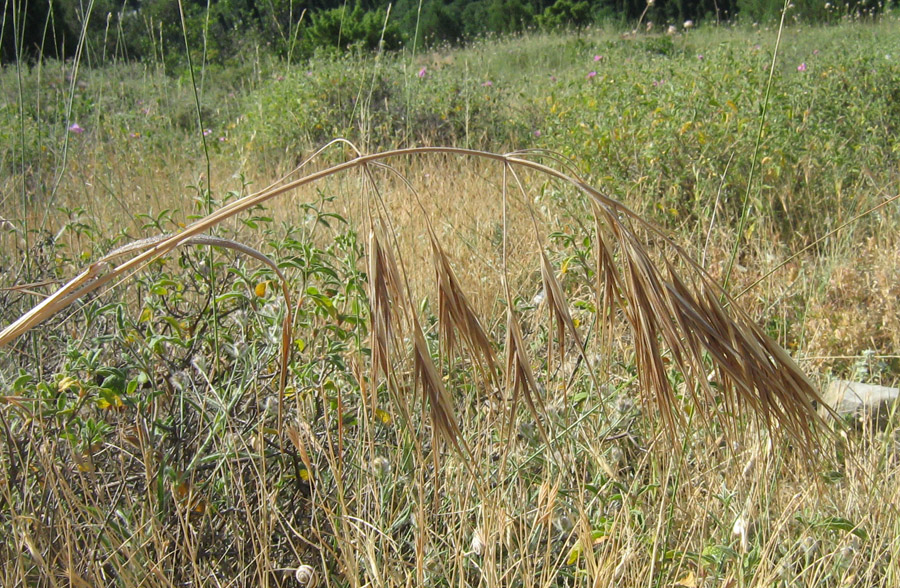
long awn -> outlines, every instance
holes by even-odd
[[[509,176],[523,189],[517,171],[534,172],[565,183],[583,193],[591,203],[596,230],[596,283],[591,286],[595,293],[602,338],[609,342],[610,323],[616,315],[624,316],[630,328],[641,387],[657,405],[669,433],[674,433],[683,419],[669,375],[672,366],[682,375],[689,395],[699,402],[713,403],[718,399],[725,405],[726,430],[733,430],[738,414],[749,408],[766,426],[784,432],[808,452],[818,444],[821,420],[814,407],[822,402],[814,386],[789,355],[760,328],[684,249],[675,244],[664,232],[616,200],[587,184],[554,158],[535,152],[494,153],[451,147],[420,147],[366,154],[290,181],[286,180],[232,202],[174,234],[161,236],[129,245],[96,262],[0,332],[0,346],[4,346],[85,295],[129,275],[180,246],[193,243],[224,245],[203,235],[221,222],[292,190],[350,170],[363,170],[372,181],[369,168],[395,158],[439,154],[493,160],[504,167],[504,200]],[[399,340],[395,331],[404,328],[413,344],[416,378],[428,403],[437,432],[459,450],[466,447],[438,370],[429,353],[417,311],[403,285],[389,240],[377,233],[385,230],[383,224],[372,233],[368,249],[373,382],[389,371],[389,356]],[[452,354],[458,333],[489,381],[497,376],[498,367],[491,343],[467,300],[432,227],[428,227],[441,303],[439,320],[444,354]],[[538,410],[534,397],[537,388],[508,289],[505,387],[517,399],[521,396],[534,414]],[[567,332],[584,358],[584,343],[569,314],[569,304],[543,247],[539,245],[543,286],[556,323],[560,350]],[[654,263],[642,233],[667,250],[688,273],[678,271],[670,260]],[[283,396],[289,358],[290,316],[284,326],[280,389]],[[270,264],[265,256],[239,244],[223,243]],[[132,252],[136,255],[115,266],[115,259]],[[545,164],[544,160],[555,161],[558,168]]]

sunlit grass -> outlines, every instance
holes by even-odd
[[[599,244],[589,201],[563,184],[523,171],[524,196],[518,192],[497,162],[430,154],[390,161],[418,195],[393,171],[372,167],[372,178],[334,175],[217,225],[217,236],[236,239],[267,254],[286,275],[294,316],[284,402],[278,402],[284,300],[274,271],[229,249],[180,248],[69,308],[4,349],[0,371],[0,476],[2,585],[293,585],[301,575],[323,585],[894,586],[898,582],[897,441],[894,431],[847,431],[812,457],[751,417],[730,421],[731,405],[696,404],[666,355],[666,377],[685,422],[675,444],[640,378],[625,304],[605,331],[595,288]],[[895,22],[787,31],[761,157],[761,180],[745,235],[735,234],[773,32],[702,28],[676,39],[597,32],[492,40],[420,56],[315,60],[294,71],[262,58],[235,70],[209,71],[201,101],[210,134],[212,178],[207,178],[188,82],[150,67],[127,65],[84,71],[69,120],[60,115],[71,87],[62,63],[26,70],[24,99],[5,69],[2,144],[2,313],[4,327],[88,264],[135,238],[178,232],[207,211],[257,191],[336,134],[353,137],[369,151],[410,143],[439,143],[495,150],[540,146],[562,152],[591,183],[657,223],[716,279],[722,279],[735,238],[743,242],[730,287],[739,304],[821,384],[832,373],[890,384],[897,381],[897,203],[879,209],[791,259],[801,248],[898,192],[894,138]],[[522,400],[509,429],[510,398],[465,346],[445,356],[429,224],[500,358],[508,346],[507,308],[515,309],[542,407],[537,419]],[[391,293],[387,309],[397,314],[386,374],[374,376],[368,231],[381,211],[383,244],[399,258],[409,290]],[[413,310],[441,379],[472,457],[464,459],[436,437],[415,379]],[[586,349],[585,356],[549,320],[539,247],[545,251]],[[644,243],[654,260],[674,259],[662,240],[650,234]],[[351,152],[333,149],[304,173],[343,161]],[[66,160],[58,146],[69,132]]]

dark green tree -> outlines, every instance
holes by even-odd
[[[542,14],[536,17],[537,24],[542,28],[549,29],[568,27],[582,27],[591,23],[593,19],[592,18],[591,4],[586,0],[556,0],[556,2],[545,9]]]
[[[0,39],[2,39],[2,59],[4,63],[14,62],[17,58],[34,59],[40,56],[63,58],[70,56],[74,50],[78,28],[73,32],[63,17],[59,4],[56,0],[4,0],[4,11],[0,25]]]

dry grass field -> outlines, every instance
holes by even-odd
[[[397,586],[892,587],[900,584],[900,443],[893,414],[882,427],[817,417],[817,393],[834,377],[896,386],[900,375],[900,159],[900,35],[893,15],[878,21],[786,29],[781,36],[765,27],[699,28],[670,37],[599,30],[493,39],[424,54],[320,56],[292,68],[256,54],[226,67],[197,67],[203,81],[154,63],[88,66],[48,62],[0,70],[0,319],[0,586]]]

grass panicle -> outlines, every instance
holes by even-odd
[[[485,332],[452,268],[449,258],[432,231],[430,238],[438,290],[439,306],[439,325],[444,346],[442,352],[448,358],[453,358],[457,331],[467,345],[471,353],[480,360],[476,365],[485,366],[489,379],[493,379],[497,370],[496,354],[489,338]]]
[[[507,169],[529,170],[566,183],[589,197],[597,214],[597,222],[612,239],[597,238],[598,254],[602,296],[601,316],[611,317],[620,305],[632,330],[636,362],[644,389],[651,391],[667,427],[672,434],[683,419],[667,372],[670,360],[685,379],[690,395],[700,389],[711,407],[717,395],[708,381],[704,351],[712,362],[728,409],[718,415],[727,420],[736,418],[745,407],[754,411],[769,425],[775,424],[812,451],[820,418],[813,407],[820,399],[814,387],[788,354],[766,336],[681,248],[660,230],[623,205],[582,181],[534,160],[535,154],[497,154],[457,148],[421,147],[364,155],[231,202],[177,234],[148,241],[145,251],[105,273],[101,271],[111,260],[97,261],[53,295],[0,332],[0,345],[5,345],[82,296],[158,258],[226,219],[293,189],[354,168],[365,171],[367,165],[392,158],[437,153],[462,155],[497,161]],[[391,343],[398,313],[414,312],[404,293],[400,273],[392,254],[373,229],[369,241],[369,299],[372,317],[372,380],[391,371]],[[538,416],[534,401],[538,390],[512,300],[507,288],[506,388],[518,399],[519,392],[537,420]],[[439,287],[447,304],[441,318],[462,332],[492,370],[490,347],[451,275],[432,232],[432,246],[437,257]],[[540,272],[557,325],[560,347],[567,328],[579,347],[583,347],[560,288],[542,251]],[[419,342],[414,345],[424,391],[438,403],[433,406],[441,432],[457,434],[458,428],[448,421],[450,414]],[[672,263],[661,264],[671,276],[667,279],[632,226],[640,227],[690,272],[691,280],[680,279]],[[725,297],[729,311],[718,300]],[[448,326],[442,326],[446,342]]]
[[[537,32],[423,52],[322,54],[292,66],[261,45],[187,83],[160,44],[156,67],[116,55],[114,62],[46,59],[1,69],[6,139],[0,145],[0,382],[0,586],[522,586],[774,586],[896,586],[900,456],[896,416],[831,436],[813,411],[817,386],[831,376],[896,387],[900,330],[896,146],[897,16],[887,10],[863,24],[832,11],[830,26],[698,26],[671,36],[603,30]],[[282,178],[260,189],[251,180],[260,176]],[[106,21],[110,40],[117,34],[115,13]]]

